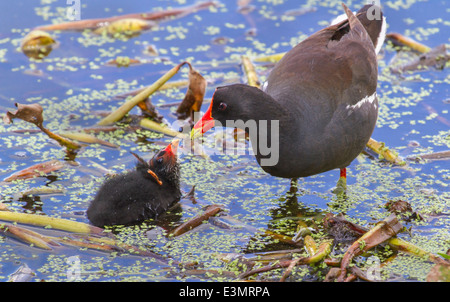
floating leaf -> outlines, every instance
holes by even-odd
[[[316,254],[317,250],[317,246],[314,239],[309,235],[306,235],[304,239],[305,250],[307,251],[308,255],[312,256],[312,255]]]
[[[5,182],[9,182],[20,179],[27,179],[37,177],[45,176],[52,172],[56,171],[63,168],[64,164],[58,160],[52,160],[47,162],[38,164],[32,166],[15,173],[12,175],[4,179]]]
[[[43,109],[41,105],[37,104],[32,104],[26,105],[15,103],[15,105],[18,109],[13,113],[8,111],[3,119],[6,124],[12,123],[14,118],[17,118],[33,124],[40,128],[42,127],[43,123]]]
[[[206,208],[204,212],[194,217],[188,221],[179,226],[170,232],[170,235],[174,236],[178,236],[183,234],[187,232],[201,224],[205,221],[210,217],[215,215],[223,209],[222,206],[218,205],[211,205]]]
[[[443,70],[447,66],[450,59],[450,55],[447,50],[447,45],[443,44],[432,49],[428,52],[422,54],[417,58],[406,64],[398,68],[393,69],[393,72],[399,73],[419,71],[426,70],[429,68],[434,68],[438,70]]]
[[[411,206],[407,201],[401,200],[390,200],[384,205],[386,209],[390,212],[400,216],[404,221],[409,221],[412,219],[423,219],[418,213],[414,212]]]
[[[404,45],[420,53],[425,53],[430,52],[431,48],[420,43],[408,37],[402,35],[398,33],[387,33],[386,38],[398,45]]]
[[[137,104],[140,109],[141,109],[143,114],[155,120],[162,121],[163,117],[160,115],[156,109],[156,108],[152,103],[150,98],[148,98],[144,100],[144,101]]]
[[[21,49],[23,53],[27,56],[31,58],[37,59],[41,59],[49,55],[53,48],[56,42],[47,32],[40,30],[33,30],[23,38],[21,45]]]
[[[316,263],[320,261],[330,254],[332,246],[333,241],[331,240],[325,240],[325,241],[321,243],[317,250],[315,250],[315,253],[308,257],[303,257],[292,260],[285,272],[281,278],[280,281],[285,281],[286,279],[290,274],[292,270],[296,265],[307,264],[311,264]]]
[[[374,247],[390,239],[395,236],[400,232],[403,227],[398,221],[395,215],[391,214],[388,218],[378,223],[375,227],[371,229],[352,244],[345,253],[342,259],[341,264],[341,272],[338,278],[338,281],[342,282],[346,276],[347,269],[350,264],[351,260],[358,255],[373,248]]]
[[[186,63],[189,65],[189,85],[185,96],[183,100],[177,109],[176,112],[179,118],[184,119],[190,117],[193,121],[194,115],[193,117],[194,112],[198,112],[202,105],[205,93],[207,83],[201,74],[197,71],[193,69],[190,63]]]
[[[35,195],[54,194],[63,194],[66,192],[65,189],[52,187],[46,186],[42,186],[40,187],[32,188],[24,191],[20,193],[24,196],[31,195]]]
[[[255,62],[268,62],[275,63],[279,61],[286,53],[277,53],[279,54],[275,54],[267,56],[263,56],[255,58],[254,59]]]
[[[241,279],[246,278],[252,275],[277,269],[284,268],[289,268],[285,273],[281,280],[282,282],[289,275],[293,267],[297,265],[311,264],[316,263],[320,261],[326,257],[331,251],[331,249],[333,242],[332,240],[325,240],[320,244],[318,249],[316,253],[312,256],[307,257],[303,257],[292,260],[287,260],[279,261],[275,263],[262,267],[252,270],[248,271],[244,273],[239,276]]]
[[[125,36],[128,37],[133,37],[139,35],[142,31],[147,30],[156,25],[154,22],[152,22],[136,18],[123,18],[112,22],[103,27],[98,28],[93,32],[96,34],[106,34],[115,37]]]
[[[427,276],[427,282],[450,282],[450,266],[446,265],[435,265],[430,271]]]
[[[18,118],[35,125],[42,131],[48,135],[51,138],[55,140],[63,146],[67,147],[69,149],[77,149],[82,146],[70,140],[64,138],[58,135],[43,127],[43,109],[41,105],[37,104],[30,104],[22,105],[24,104],[15,103],[15,105],[18,109],[15,113],[7,112],[3,119],[5,123],[10,124],[14,118]]]

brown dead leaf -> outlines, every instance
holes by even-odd
[[[15,113],[7,112],[3,119],[6,124],[10,124],[14,118],[18,118],[35,125],[43,132],[51,138],[55,140],[61,145],[66,147],[71,150],[75,150],[81,147],[81,145],[52,132],[43,126],[43,109],[41,105],[37,104],[24,105],[24,104],[15,103],[15,105],[18,109]]]
[[[43,121],[43,109],[41,105],[37,104],[24,105],[24,104],[15,103],[15,105],[18,109],[14,112],[7,112],[3,119],[6,124],[11,124],[14,118],[18,118],[30,123],[34,124],[40,128],[42,127]]]
[[[429,282],[450,282],[450,265],[443,263],[442,263],[434,265],[428,274],[426,281]],[[446,254],[450,256],[450,249],[448,249]]]
[[[179,106],[176,111],[179,119],[185,119],[189,117],[193,119],[194,112],[198,112],[202,105],[207,83],[206,81],[200,73],[192,68],[191,64],[187,63],[190,69],[189,72],[189,85],[185,96],[183,100]]]
[[[64,164],[58,160],[53,160],[46,162],[37,164],[17,172],[8,177],[3,180],[6,182],[10,182],[16,180],[22,179],[26,179],[48,175],[50,173],[58,170],[63,168]]]

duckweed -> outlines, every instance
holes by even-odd
[[[234,2],[222,3],[217,7],[178,19],[161,22],[157,28],[127,40],[85,32],[56,33],[56,39],[62,44],[45,59],[30,60],[17,51],[22,37],[37,25],[65,21],[65,8],[59,1],[41,1],[34,9],[30,19],[24,18],[21,27],[8,30],[9,37],[0,38],[0,68],[10,78],[0,96],[1,109],[13,108],[14,102],[38,103],[43,107],[47,127],[56,133],[92,127],[102,118],[102,114],[120,106],[123,100],[116,96],[147,86],[176,64],[187,59],[209,81],[204,104],[212,97],[215,87],[241,81],[240,56],[246,55],[252,58],[286,51],[326,24],[341,12],[340,1],[305,0],[305,7],[317,7],[317,12],[298,16],[285,16],[283,12],[299,7],[296,3],[288,1],[259,0],[252,3],[257,7],[244,18],[237,11]],[[223,253],[251,253],[290,248],[278,240],[264,234],[266,230],[293,237],[301,220],[314,227],[313,237],[318,243],[328,235],[319,227],[322,214],[344,212],[349,221],[368,227],[389,216],[383,205],[390,200],[398,198],[409,202],[414,210],[428,218],[423,221],[413,220],[405,225],[411,229],[411,236],[402,233],[403,238],[432,253],[445,253],[450,245],[448,210],[450,205],[448,161],[408,162],[407,167],[396,167],[367,155],[358,157],[348,168],[348,190],[345,198],[334,196],[331,192],[339,173],[334,171],[298,180],[297,192],[290,191],[290,180],[271,177],[263,172],[252,156],[215,155],[209,160],[197,156],[184,154],[180,156],[182,189],[186,192],[195,186],[195,204],[188,200],[181,200],[181,212],[174,211],[167,225],[174,226],[197,214],[205,204],[222,204],[227,214],[240,221],[245,227],[227,230],[208,223],[179,237],[167,238],[163,235],[149,237],[147,232],[163,228],[159,222],[149,221],[140,226],[119,228],[111,230],[120,241],[148,250],[181,263],[198,263],[201,269],[238,272],[240,268],[220,261],[215,255]],[[11,125],[0,124],[0,176],[4,178],[28,166],[53,159],[66,160],[67,167],[49,176],[0,184],[0,200],[13,210],[36,213],[88,222],[84,213],[107,173],[121,173],[134,167],[135,161],[130,151],[140,153],[147,159],[170,140],[157,132],[130,127],[130,116],[141,114],[139,109],[133,109],[128,117],[111,129],[94,133],[98,138],[120,146],[114,150],[97,144],[83,146],[73,160],[68,160],[65,151],[41,133],[33,133],[28,124],[18,121]],[[450,82],[449,72],[432,70],[399,76],[391,72],[390,67],[399,66],[412,58],[411,52],[397,57],[395,50],[386,43],[379,61],[379,118],[373,136],[403,157],[447,150],[450,146],[450,134],[445,120],[450,120],[445,93]],[[79,259],[81,281],[150,281],[231,280],[219,274],[194,275],[174,264],[163,264],[150,257],[137,257],[128,252],[105,253],[69,246],[49,252],[26,246],[10,238],[0,237],[0,280],[6,281],[19,262],[25,262],[36,272],[33,281],[66,281],[72,265],[67,258]],[[432,20],[416,20],[426,4],[416,0],[407,1],[383,1],[391,30],[398,31],[431,47],[446,42],[442,36],[449,24],[442,12],[446,10],[437,4]],[[383,280],[424,281],[432,266],[430,262],[400,253],[383,267],[381,273]],[[157,46],[158,60],[126,68],[104,67],[104,61],[120,56],[134,58],[140,56],[149,42]],[[175,88],[154,94],[151,101],[169,122],[174,122],[173,108],[161,108],[158,104],[180,102],[185,93],[185,88]],[[290,281],[323,281],[327,269],[322,264],[315,267],[296,267],[289,278]],[[23,198],[22,193],[31,189],[54,185],[66,193],[55,195],[29,195],[30,199]],[[121,5],[112,1],[107,9],[99,9],[87,2],[83,10],[93,10],[106,16],[117,12]],[[265,280],[279,280],[283,271],[277,269],[254,278]],[[380,248],[372,254],[384,260],[393,255],[392,250]],[[265,79],[271,67],[261,63],[256,66],[261,78]],[[396,20],[395,13],[406,10],[411,13],[406,20]],[[244,34],[252,26],[251,17],[258,30],[255,36]],[[172,6],[192,4],[196,1],[170,1]],[[226,44],[213,44],[213,39],[227,37]],[[187,70],[183,70],[173,80],[187,78]],[[160,0],[154,10],[163,10],[167,4]],[[408,141],[418,141],[420,146],[410,147]],[[33,228],[41,233],[53,231]],[[16,156],[16,152],[24,153],[25,157]],[[333,256],[340,257],[338,249]]]

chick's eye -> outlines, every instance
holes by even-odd
[[[227,104],[225,103],[220,103],[218,107],[218,110],[223,111],[227,108]]]

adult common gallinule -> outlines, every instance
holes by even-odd
[[[155,154],[148,163],[137,155],[133,154],[138,160],[135,170],[122,174],[118,175],[106,180],[91,203],[87,211],[87,216],[91,223],[100,227],[112,225],[130,225],[135,224],[147,219],[154,218],[168,210],[169,207],[178,201],[181,197],[179,178],[179,165],[177,162],[176,154],[179,140],[175,140],[164,149]]]
[[[191,139],[200,136],[215,125],[215,121],[219,121],[224,127],[228,121],[243,120],[244,129],[249,135],[257,161],[265,172],[277,177],[294,178],[310,176],[337,168],[341,168],[341,177],[345,177],[345,169],[362,150],[370,138],[375,126],[378,114],[377,85],[377,61],[375,49],[384,41],[383,32],[384,18],[379,7],[365,6],[355,15],[342,3],[348,19],[319,31],[300,43],[288,52],[275,66],[268,77],[264,90],[242,84],[237,84],[216,88],[210,106],[204,115],[195,125],[191,133]],[[277,154],[268,154],[261,142],[272,142],[271,146],[278,144]],[[256,121],[257,131],[249,131],[249,121]],[[376,9],[380,18],[372,20],[374,16],[369,13]]]

